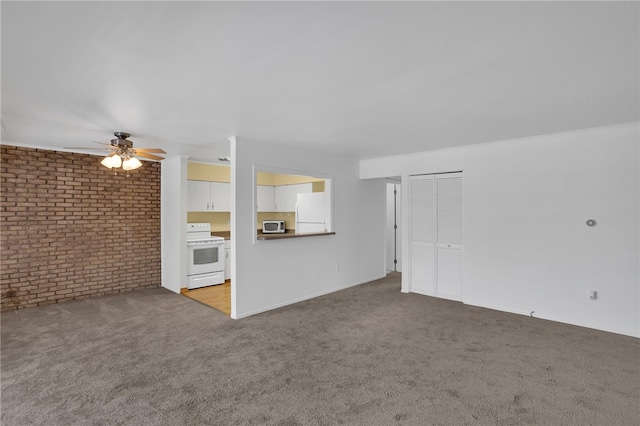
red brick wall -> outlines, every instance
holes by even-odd
[[[161,280],[160,261],[160,163],[144,162],[142,168],[130,172],[130,178],[120,169],[118,175],[100,165],[100,156],[0,145],[0,309],[4,311],[159,286]]]

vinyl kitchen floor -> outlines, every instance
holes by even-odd
[[[225,283],[218,285],[189,290],[181,293],[183,295],[220,311],[230,316],[231,308],[231,281],[226,281]]]

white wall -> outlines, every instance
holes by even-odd
[[[232,318],[239,318],[324,294],[383,277],[385,273],[385,239],[383,231],[386,219],[386,187],[384,179],[360,180],[357,161],[265,142],[236,137],[232,143],[232,191],[235,185],[235,198],[232,208],[232,258],[235,262],[234,267]],[[333,229],[337,235],[254,242],[255,224],[253,213],[254,205],[254,166],[280,169],[307,175],[331,175],[333,195]]]
[[[186,287],[187,260],[186,249],[186,230],[187,164],[187,157],[171,156],[164,159],[161,168],[161,259],[162,267],[161,271],[162,286],[179,294],[181,287]]]
[[[408,175],[463,170],[464,212],[464,261],[463,303],[529,315],[534,310],[534,316],[628,335],[640,337],[639,206],[640,181],[639,170],[639,125],[630,124],[407,155],[361,161],[361,178],[402,175],[404,223],[408,223]],[[589,289],[598,291],[598,300],[593,301],[588,298]],[[597,227],[586,227],[586,219],[596,219]],[[406,235],[403,235],[403,252],[408,252]],[[404,276],[403,290],[409,286]],[[408,271],[406,255],[403,270]]]

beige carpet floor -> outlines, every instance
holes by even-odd
[[[414,294],[401,294],[398,273],[387,278],[248,318],[234,320],[193,300],[157,289],[5,313],[1,315],[1,424],[8,425],[443,425],[640,425],[640,339],[479,308]]]

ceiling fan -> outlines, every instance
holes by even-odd
[[[110,144],[95,142],[106,147],[105,148],[74,148],[76,149],[103,150],[112,151],[100,163],[109,169],[122,167],[125,171],[133,170],[138,168],[143,164],[135,157],[139,157],[156,161],[160,161],[165,158],[154,154],[167,154],[164,150],[157,148],[133,148],[133,142],[128,139],[131,135],[125,132],[114,132],[115,139],[111,139]]]

